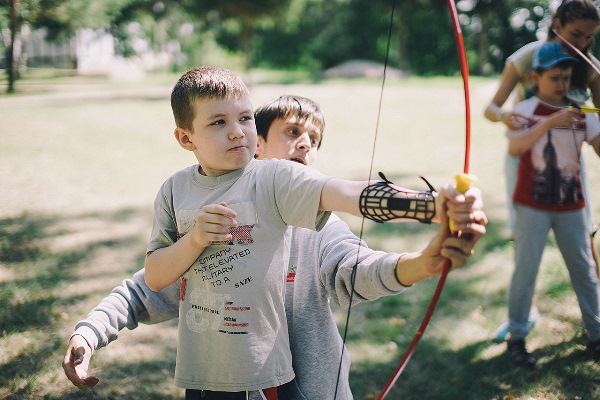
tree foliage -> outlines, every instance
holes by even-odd
[[[246,67],[289,68],[316,70],[330,67],[351,59],[366,59],[382,62],[386,57],[386,42],[391,30],[390,64],[414,74],[424,75],[453,74],[459,70],[455,42],[446,2],[434,0],[117,0],[0,0],[0,26],[3,32],[5,54],[13,48],[7,32],[11,30],[10,7],[16,3],[18,7],[14,28],[17,32],[25,24],[34,29],[45,28],[49,39],[65,40],[82,28],[102,29],[111,32],[117,40],[119,53],[126,56],[136,55],[136,41],[146,41],[156,51],[176,44],[187,60],[178,59],[177,64],[181,66],[205,62],[218,53],[244,55]],[[482,74],[497,73],[502,70],[506,57],[526,43],[543,38],[551,21],[551,17],[560,0],[458,0],[457,4],[471,72]],[[392,3],[395,3],[394,17],[391,21]]]

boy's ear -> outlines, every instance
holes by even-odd
[[[196,147],[192,141],[190,139],[190,135],[188,131],[182,128],[177,127],[174,132],[174,135],[177,141],[181,147],[185,149],[191,151],[195,151]]]
[[[533,70],[530,74],[531,81],[533,82],[536,87],[538,85],[538,81],[540,76],[538,72],[534,71]]]
[[[264,151],[265,141],[263,137],[259,135],[257,139],[257,147],[255,155],[256,160],[257,159],[263,159],[264,157],[263,152],[264,154]]]

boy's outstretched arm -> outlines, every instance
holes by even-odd
[[[368,181],[349,181],[336,178],[330,178],[325,184],[322,189],[319,207],[319,211],[339,211],[348,213],[358,217],[362,216],[360,212],[359,203],[360,195],[364,188],[368,186]]]
[[[362,217],[359,205],[361,194],[368,185],[368,181],[349,181],[336,178],[332,178],[327,181],[322,190],[319,211],[339,211]],[[433,219],[429,218],[425,213],[417,212],[415,219],[422,221],[440,222],[440,213],[444,212],[457,223],[465,222],[469,220],[471,211],[476,207],[478,207],[477,202],[481,203],[481,198],[474,194],[480,194],[478,190],[469,190],[463,195],[451,186],[448,185],[443,188],[443,201],[440,199],[436,199],[435,209],[436,211]],[[405,193],[420,193],[420,192],[399,188]],[[401,222],[404,220],[395,220],[392,222]],[[439,197],[436,193],[435,196]]]

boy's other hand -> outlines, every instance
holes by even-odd
[[[75,386],[82,389],[95,387],[99,380],[96,376],[88,376],[87,372],[92,353],[92,351],[87,342],[81,335],[74,335],[70,340],[68,348],[62,363],[63,369],[67,377],[73,384]]]

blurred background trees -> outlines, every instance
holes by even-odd
[[[2,32],[0,66],[5,69],[10,91],[14,89],[14,82],[28,67],[45,66],[75,69],[82,72],[86,64],[98,68],[102,63],[89,61],[91,44],[95,40],[97,47],[105,48],[108,40],[112,59],[125,60],[138,60],[145,69],[167,68],[178,70],[195,65],[216,63],[243,68],[302,70],[316,73],[349,60],[359,59],[384,62],[392,0],[147,0],[0,0],[0,28]],[[483,76],[501,72],[506,57],[526,43],[545,38],[552,15],[560,0],[458,0],[457,4],[466,45],[471,73]],[[390,58],[390,65],[410,74],[425,75],[445,75],[458,73],[455,43],[446,2],[437,0],[396,0]],[[31,44],[39,41],[47,42],[63,48],[61,55],[39,55],[40,50]]]

